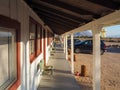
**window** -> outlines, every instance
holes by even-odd
[[[50,44],[52,41],[52,37],[53,37],[51,32],[50,35]]]
[[[50,39],[49,35],[49,31],[47,31],[47,47],[49,44],[49,37]]]
[[[41,53],[42,49],[42,43],[41,45],[42,41],[41,38],[42,40],[42,28],[36,21],[31,18],[30,17],[29,31],[29,48],[30,58],[30,62],[32,62],[35,58],[36,57]]]
[[[42,36],[42,29],[38,24],[37,27],[37,34],[36,32],[37,36],[37,57],[41,52],[42,51],[41,48],[42,50],[41,44],[42,46],[41,42],[42,44],[41,40]]]
[[[16,55],[16,33],[14,29],[12,29],[0,27],[0,90],[4,90],[5,89],[15,82],[17,79],[17,70]]]
[[[20,41],[21,43],[20,38],[20,23],[17,21],[4,16],[0,15],[0,90],[17,90],[18,86],[19,87],[21,79],[20,81]]]
[[[36,24],[34,22],[30,21],[30,24],[29,33],[30,31],[29,36],[29,40],[30,38],[29,43],[29,49],[30,57],[30,61],[32,61],[34,59],[35,55],[35,44],[36,34],[35,36],[36,28]]]
[[[40,38],[40,50],[42,53],[42,41],[43,37],[42,32],[43,34],[43,28],[41,26]]]
[[[52,33],[49,31],[47,31],[47,45],[50,45],[52,41]]]

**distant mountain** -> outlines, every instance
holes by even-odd
[[[107,34],[107,37],[112,38],[120,38],[120,35],[110,35],[108,36]]]
[[[77,36],[81,37],[79,36],[86,36],[91,37],[92,36],[92,32],[90,31],[84,31],[82,32],[78,32],[74,34],[75,38]]]

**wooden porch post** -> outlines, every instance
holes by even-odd
[[[74,38],[73,34],[71,34],[71,70],[74,75],[74,42],[73,38]]]
[[[101,61],[100,48],[100,30],[103,28],[101,26],[95,25],[94,26],[92,30],[93,34],[93,90],[100,90],[100,85],[101,87],[100,83],[101,77]]]
[[[67,40],[67,34],[66,37],[66,44],[65,42],[66,46],[66,60],[68,60],[68,52],[67,43],[68,45]]]
[[[64,54],[65,52],[65,44],[66,46],[65,42],[66,44],[65,37],[64,35],[64,44],[63,42],[64,48]]]

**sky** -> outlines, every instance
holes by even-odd
[[[104,28],[106,32],[106,37],[120,38],[120,25],[113,25],[115,26],[104,27]],[[87,31],[79,32],[75,33],[76,36],[92,36],[92,34],[91,30],[85,30]]]
[[[120,25],[117,25],[113,26],[105,27],[106,32],[106,36],[109,37],[120,37]]]

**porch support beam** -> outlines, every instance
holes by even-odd
[[[66,44],[66,39],[64,35],[63,39],[64,37],[64,44],[63,42],[64,48],[64,54],[65,52],[65,46],[66,48],[65,44],[66,46],[65,42]]]
[[[66,44],[65,42],[66,46],[66,60],[68,60],[68,45],[67,40],[68,42],[67,35],[66,33]]]
[[[71,36],[71,71],[74,75],[74,39],[73,41],[74,37],[72,33]]]
[[[104,26],[104,27],[112,25],[120,24],[120,10],[118,10],[110,14],[98,19],[88,23],[80,27],[74,29],[70,31],[65,33],[66,35],[66,33],[69,34],[82,31],[89,30],[91,29],[93,24],[95,23],[96,24],[100,24]]]
[[[102,28],[102,26],[100,25],[93,25],[92,31],[93,33],[93,90],[100,90],[100,85],[101,87],[100,82],[101,78],[100,80],[101,77],[101,61],[100,48],[100,31]]]

